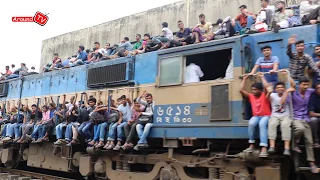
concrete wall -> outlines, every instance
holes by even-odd
[[[260,0],[184,0],[179,2],[160,7],[125,17],[101,24],[91,27],[63,34],[49,39],[43,40],[42,45],[41,63],[40,67],[52,60],[53,53],[58,52],[61,58],[65,59],[75,54],[79,45],[84,45],[86,49],[93,47],[93,43],[96,41],[100,42],[103,48],[105,42],[109,42],[112,44],[118,43],[127,35],[131,40],[135,40],[135,34],[138,33],[142,34],[149,33],[152,35],[157,35],[161,34],[161,23],[165,21],[169,23],[169,27],[173,32],[177,31],[176,22],[180,20],[184,21],[186,26],[192,27],[198,23],[198,15],[202,13],[206,15],[208,21],[215,23],[218,18],[223,18],[227,16],[235,16],[239,13],[238,8],[241,4],[246,4],[250,12],[258,12],[260,8]]]

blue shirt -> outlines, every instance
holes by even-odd
[[[179,38],[185,38],[189,36],[192,32],[190,28],[185,28],[183,32],[179,31],[176,33],[176,36]]]
[[[271,58],[269,59],[265,59],[265,57],[261,57],[258,59],[257,60],[255,64],[258,65],[259,65],[259,71],[262,72],[268,72],[273,69],[275,63],[279,63],[279,60],[277,56],[271,56]],[[270,82],[274,83],[278,81],[277,75],[276,73],[274,74],[265,74],[266,81],[267,80],[270,84]]]
[[[129,51],[132,51],[133,49],[133,48],[132,44],[128,41],[127,42],[119,44],[119,48],[123,48]]]
[[[53,111],[50,111],[50,118],[51,120],[54,116],[55,110],[51,110]]]
[[[87,59],[87,53],[84,51],[83,51],[79,53],[77,57],[78,59],[82,59],[82,61],[86,61]]]

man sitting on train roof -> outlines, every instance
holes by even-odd
[[[156,36],[152,38],[152,41],[156,44],[158,45],[157,49],[164,49],[170,47],[170,41],[174,40],[173,39],[173,35],[172,31],[168,28],[168,24],[167,22],[163,22],[162,25],[162,34],[163,32],[162,36]]]
[[[196,37],[192,36],[192,30],[189,28],[185,28],[183,23],[180,19],[177,23],[179,30],[176,34],[176,39],[171,41],[170,42],[170,46],[168,47],[175,47],[184,45],[193,44],[195,40],[195,38]]]
[[[16,78],[27,75],[28,73],[28,68],[27,68],[25,63],[21,63],[21,67],[16,69],[12,74],[7,77],[7,79],[11,79]]]
[[[235,32],[235,30],[233,26],[231,24],[231,17],[229,16],[224,19],[225,20],[219,19],[218,18],[216,25],[217,23],[218,27],[215,31],[212,32],[212,38],[214,39],[218,39],[230,37],[234,36]],[[214,28],[210,29],[213,30],[213,29]]]
[[[258,12],[254,28],[259,32],[266,32],[271,25],[271,21],[273,16],[274,16],[275,11],[275,7],[270,5],[270,0],[261,0],[261,10]]]
[[[141,96],[137,98],[137,102],[146,107],[144,111],[139,113],[139,117],[137,126],[136,127],[137,132],[139,139],[138,143],[134,148],[134,150],[138,151],[141,148],[145,148],[149,147],[146,139],[147,139],[148,136],[152,127],[153,127],[153,121],[154,111],[155,101],[154,103],[152,94],[148,93],[145,90]],[[145,100],[141,99],[144,98]]]
[[[212,40],[212,33],[211,35],[212,29],[212,23],[210,22],[206,22],[204,14],[200,14],[199,17],[199,19],[200,23],[195,26],[192,30],[193,33],[196,39],[195,43],[205,42],[208,41]]]
[[[249,141],[250,147],[243,151],[250,153],[254,152],[255,144],[255,135],[257,126],[259,127],[260,137],[260,146],[262,147],[260,152],[259,157],[264,158],[268,156],[267,148],[268,146],[268,134],[267,129],[268,123],[271,113],[269,98],[270,95],[273,90],[269,86],[267,83],[261,84],[263,83],[254,83],[251,89],[251,93],[247,92],[244,88],[248,75],[244,75],[240,87],[240,92],[244,97],[249,99],[252,107],[252,113],[253,115],[249,121],[248,129]],[[264,81],[264,77],[262,73],[259,73],[260,78]]]
[[[289,105],[290,99],[288,95],[290,93],[296,90],[293,88],[288,88],[287,91],[285,87],[286,87],[284,82],[277,82],[274,87],[275,87],[275,92],[270,95],[269,99],[271,103],[272,112],[269,120],[268,127],[268,136],[270,144],[270,146],[268,152],[270,154],[275,153],[275,143],[277,136],[277,128],[280,124],[282,139],[284,142],[284,150],[283,154],[289,156],[290,156],[290,149],[291,131],[291,127],[292,121],[290,118],[290,112]],[[264,78],[261,80],[265,80]]]
[[[47,63],[43,68],[42,70],[43,72],[47,72],[53,70],[57,68],[60,69],[58,68],[62,68],[62,61],[59,57],[58,53],[54,53],[54,57],[52,61],[52,62]]]
[[[316,165],[315,166],[315,161],[313,147],[312,130],[309,124],[310,120],[310,118],[308,108],[309,99],[312,94],[314,91],[314,89],[309,88],[310,84],[309,79],[305,77],[300,77],[299,80],[299,84],[297,89],[292,93],[293,115],[294,120],[292,125],[295,139],[293,141],[294,146],[293,150],[301,154],[301,150],[299,148],[298,143],[299,143],[302,136],[304,136],[304,140],[305,146],[306,151],[307,161],[309,161],[310,166],[313,173],[318,173],[318,169]],[[294,82],[290,84],[292,88],[295,88],[296,84],[295,86]]]
[[[305,47],[304,42],[303,40],[297,41],[296,39],[296,35],[292,35],[288,40],[287,52],[286,52],[290,59],[289,63],[289,67],[290,75],[296,82],[301,78],[304,77],[304,73],[305,69],[309,64],[310,67],[315,72],[320,73],[318,66],[320,66],[320,62],[315,63],[310,55],[304,53]],[[296,50],[296,52],[292,52],[292,45],[295,44]]]
[[[286,5],[284,1],[278,1],[277,4],[277,9],[275,14],[273,18],[272,27],[274,32],[277,33],[278,33],[279,29],[284,29],[289,27],[289,18],[290,14],[289,13],[286,9]]]
[[[241,13],[233,19],[231,21],[232,26],[235,28],[236,33],[238,33],[243,34],[243,33],[248,31],[254,23],[256,18],[256,16],[255,14],[248,11],[246,5],[241,5],[239,8]]]
[[[300,12],[301,20],[302,24],[306,25],[307,24],[316,24],[320,22],[320,1],[318,0],[305,0],[300,3]]]
[[[94,45],[94,47],[91,59],[88,59],[87,62],[89,63],[101,61],[99,60],[102,59],[102,49],[100,48],[100,44],[99,42],[95,42]]]
[[[2,76],[1,76],[0,80],[5,80],[6,78],[7,77],[13,73],[10,71],[10,67],[9,66],[5,66],[5,73],[1,73]]]
[[[83,50],[85,49],[84,46],[80,45],[78,50],[78,54],[76,58],[74,58],[70,59],[69,64],[69,66],[74,67],[72,66],[84,65],[86,63],[87,59],[87,53]]]
[[[271,74],[266,74],[264,75],[266,79],[269,83],[275,83],[279,80],[278,79],[276,72],[278,70],[279,64],[279,60],[277,56],[272,56],[272,50],[271,46],[268,45],[261,48],[261,52],[263,53],[264,57],[262,57],[258,58],[256,62],[254,67],[248,75],[252,75],[256,73],[259,69],[260,72],[268,72]]]

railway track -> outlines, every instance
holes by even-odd
[[[0,180],[39,180],[37,179],[46,180],[71,180],[73,179],[64,178],[57,176],[48,175],[44,174],[31,172],[27,171],[13,169],[9,169],[3,168],[0,167]]]

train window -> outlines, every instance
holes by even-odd
[[[219,50],[215,51],[192,55],[186,56],[186,66],[191,65],[189,64],[193,63],[197,65],[202,69],[203,75],[200,79],[200,81],[217,80],[215,79],[223,78],[225,77],[226,71],[230,62],[232,53],[232,49],[222,49],[224,50]]]
[[[163,86],[174,85],[182,84],[182,74],[183,68],[182,70],[183,64],[183,57],[181,56],[173,56],[171,57],[161,58],[159,62],[160,63],[159,76],[160,77],[159,82],[159,86]]]

